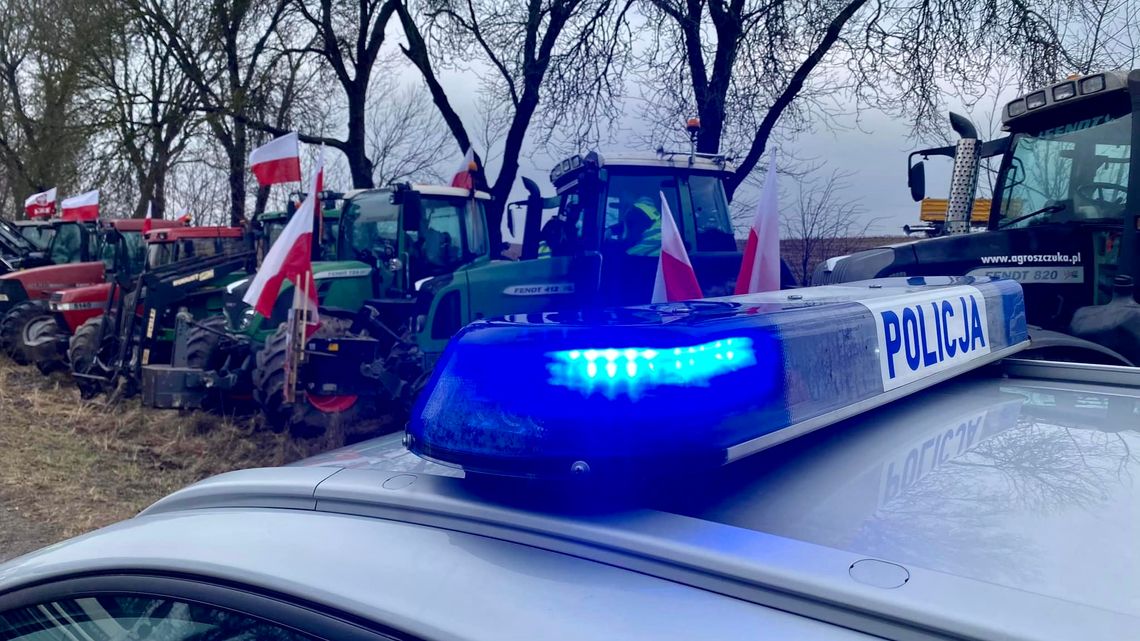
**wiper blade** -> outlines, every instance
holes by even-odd
[[[1004,229],[1017,223],[1044,213],[1053,213],[1061,211],[1065,209],[1064,204],[1053,204],[1021,216],[998,226],[998,229]]]

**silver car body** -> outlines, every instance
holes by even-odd
[[[1003,367],[963,377],[801,438],[714,472],[698,471],[650,496],[621,501],[589,495],[560,500],[511,483],[484,484],[405,452],[396,436],[377,439],[284,468],[232,472],[191,486],[157,503],[138,517],[0,566],[0,597],[24,585],[84,574],[131,572],[180,575],[268,589],[426,639],[843,639],[863,637],[985,639],[1120,639],[1140,637],[1140,382],[1135,370],[1005,361]]]

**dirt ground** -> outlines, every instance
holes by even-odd
[[[112,405],[104,398],[83,402],[69,377],[60,373],[46,378],[33,367],[19,367],[0,356],[0,561],[46,545],[129,517],[167,493],[211,475],[235,469],[283,464],[337,446],[335,436],[305,443],[257,429],[253,419],[228,419],[200,412],[144,410],[135,398]]]

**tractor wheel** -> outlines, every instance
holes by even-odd
[[[278,433],[287,429],[296,438],[312,438],[321,436],[335,429],[349,437],[371,430],[364,422],[375,418],[374,403],[356,396],[321,396],[300,392],[294,403],[286,403],[284,397],[287,326],[282,324],[274,333],[257,354],[253,378],[254,397],[262,412],[270,429]],[[314,337],[325,338],[347,335],[350,323],[325,318]]]
[[[23,346],[25,328],[35,320],[46,316],[50,318],[50,313],[45,302],[41,301],[25,301],[13,307],[0,321],[0,346],[7,355],[19,365],[28,365],[31,361]]]
[[[68,355],[73,374],[81,374],[88,373],[93,367],[99,348],[99,343],[102,331],[102,317],[96,317],[83,322],[70,339]],[[101,382],[76,376],[74,378],[80,390],[82,398],[89,399],[104,391]]]
[[[224,316],[214,315],[197,322],[190,328],[187,339],[187,349],[186,354],[187,366],[199,369],[212,370],[217,369],[223,364],[218,361],[217,348],[226,330],[226,320]]]
[[[287,428],[292,412],[292,406],[286,404],[284,396],[287,325],[282,323],[256,354],[256,363],[252,376],[254,400],[260,408],[270,429],[275,432],[280,432]]]
[[[67,369],[66,353],[59,353],[57,341],[61,333],[59,325],[54,317],[46,316],[37,319],[27,325],[24,332],[24,344],[29,345],[37,345],[48,343],[52,345],[51,352],[40,353],[40,358],[36,359],[34,363],[42,374],[48,375],[56,371]]]

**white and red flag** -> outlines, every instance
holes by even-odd
[[[150,201],[148,201],[147,209],[145,218],[142,225],[142,232],[144,235],[152,229],[152,215],[153,203]]]
[[[469,147],[461,165],[453,177],[451,182],[451,186],[458,187],[470,190],[474,188],[474,179],[473,172],[478,168],[474,158],[473,148]]]
[[[301,176],[298,133],[290,133],[274,139],[264,145],[254,149],[250,154],[249,161],[250,168],[261,186],[300,181]]]
[[[776,168],[773,154],[771,159],[754,220],[750,228],[741,266],[735,288],[735,295],[780,290],[780,252],[778,198],[776,179]]]
[[[25,201],[25,212],[28,219],[47,219],[52,217],[55,213],[57,194],[56,187],[51,189],[31,195]]]
[[[651,302],[658,303],[698,299],[703,297],[696,275],[663,192],[661,198],[661,249],[654,288]]]
[[[186,226],[190,226],[192,222],[192,218],[189,207],[183,207],[179,212],[176,221]]]
[[[61,203],[61,219],[65,221],[92,221],[97,219],[99,215],[99,190],[93,190],[82,194],[65,199]]]
[[[244,301],[265,317],[270,317],[284,281],[289,279],[296,288],[307,288],[311,312],[307,321],[311,326],[317,324],[317,291],[313,286],[311,256],[314,230],[321,206],[318,195],[323,189],[323,152],[317,162],[305,200],[290,219],[278,238],[271,246],[243,298]]]

